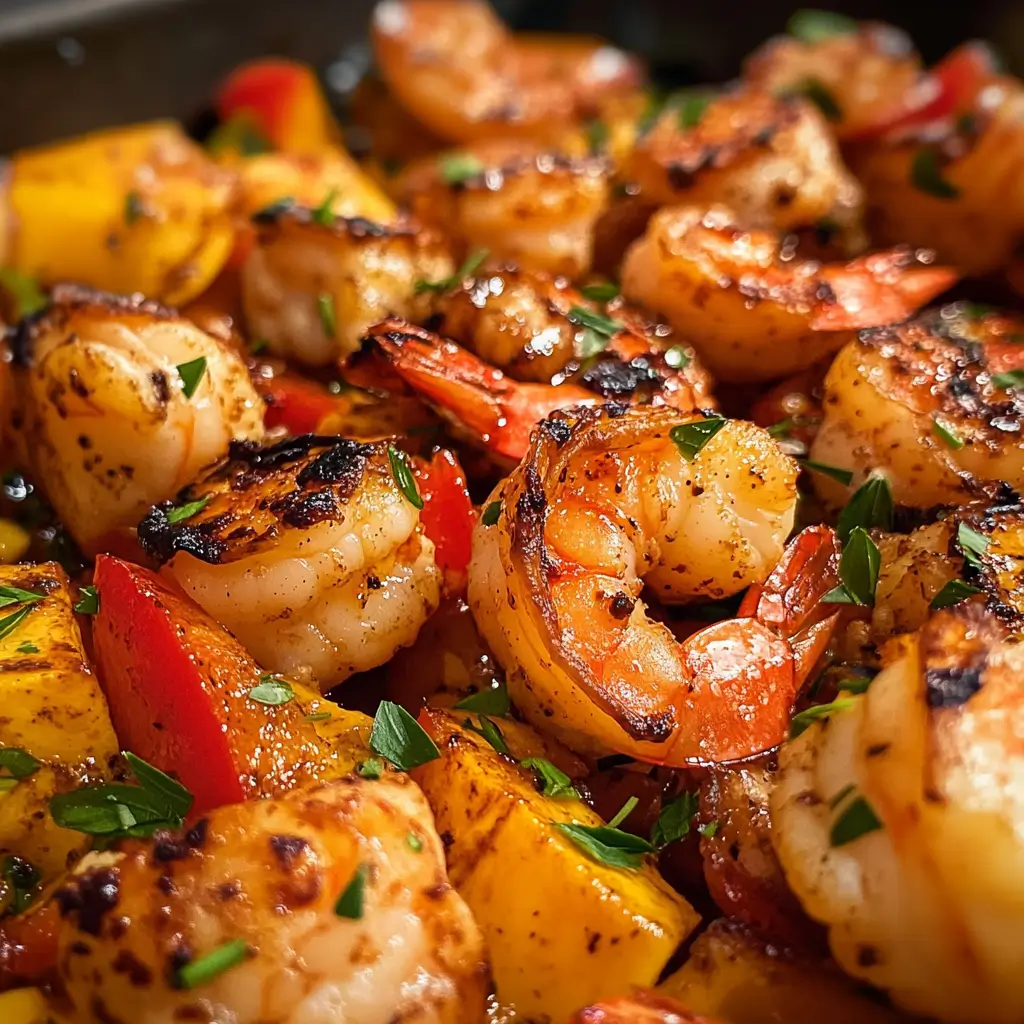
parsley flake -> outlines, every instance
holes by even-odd
[[[794,739],[802,734],[812,724],[835,713],[845,710],[852,706],[854,702],[851,698],[839,698],[829,703],[809,707],[793,716],[790,725],[789,739]]]
[[[780,92],[780,98],[797,97],[805,98],[817,106],[826,119],[832,122],[839,122],[842,118],[842,112],[836,100],[820,80],[811,77]]]
[[[258,703],[268,706],[277,706],[285,704],[292,700],[295,695],[291,685],[279,676],[271,673],[265,673],[260,678],[259,683],[248,691],[248,698]]]
[[[337,322],[334,299],[330,293],[320,293],[317,297],[317,310],[323,331],[328,338],[336,338]]]
[[[992,375],[991,380],[992,384],[997,387],[1003,389],[1009,389],[1019,387],[1024,385],[1024,369],[1017,369]]]
[[[510,708],[510,701],[507,689],[503,683],[498,686],[482,690],[466,697],[454,704],[454,708],[498,717],[504,717],[508,715]]]
[[[801,464],[806,468],[811,471],[828,477],[836,481],[845,486],[850,486],[854,475],[853,471],[839,467],[813,461],[809,459],[804,459]]]
[[[29,604],[38,602],[44,599],[46,595],[41,593],[26,590],[12,586],[0,586],[0,608],[15,604]]]
[[[833,823],[830,830],[830,842],[833,847],[843,846],[865,835],[882,828],[882,824],[871,807],[863,797],[857,797],[849,802]],[[837,795],[837,805],[852,793],[852,788]]]
[[[206,507],[212,499],[212,495],[208,495],[194,501],[166,510],[165,515],[167,523],[173,525],[190,518],[195,515]]]
[[[437,281],[417,280],[414,287],[414,293],[418,295],[428,292],[444,293],[454,289],[465,280],[473,277],[476,272],[489,257],[491,253],[486,248],[472,252],[452,276]]]
[[[481,517],[481,521],[484,526],[492,526],[496,524],[500,516],[501,508],[501,503],[499,499],[488,504],[483,511]]]
[[[356,920],[362,919],[364,908],[365,891],[368,873],[368,868],[365,864],[359,866],[350,882],[338,898],[335,904],[334,911],[336,916],[347,919]]]
[[[678,425],[672,428],[669,433],[670,438],[676,445],[680,453],[687,462],[693,461],[700,452],[725,425],[727,421],[724,417],[713,416],[704,419]]]
[[[957,533],[957,543],[967,563],[977,568],[982,567],[982,559],[988,552],[989,540],[985,535],[975,530],[966,524],[961,522],[958,526]]]
[[[0,876],[6,885],[9,897],[6,909],[9,913],[18,914],[24,911],[32,902],[36,894],[36,888],[42,877],[41,872],[27,860],[14,855],[7,855],[0,864]]]
[[[418,490],[415,478],[409,465],[405,453],[388,443],[387,452],[391,472],[396,484],[406,499],[414,507],[421,511],[424,507],[424,502]]]
[[[333,204],[338,195],[338,188],[331,188],[321,204],[311,211],[311,220],[316,223],[323,226],[328,227],[332,226],[335,220],[335,216],[333,212]]]
[[[933,434],[938,438],[949,448],[953,450],[961,450],[965,445],[965,443],[950,426],[937,418],[933,420],[932,429]]]
[[[247,942],[242,939],[234,939],[224,943],[208,953],[179,968],[177,972],[177,982],[183,989],[194,989],[208,983],[221,974],[247,959],[252,953]]]
[[[910,177],[912,185],[919,190],[940,199],[949,200],[958,198],[961,193],[960,188],[942,177],[942,157],[936,148],[926,147],[917,152],[911,164]]]
[[[34,279],[10,267],[0,267],[0,285],[10,296],[14,303],[13,316],[20,320],[38,311],[47,305],[48,301],[46,294],[41,290]]]
[[[583,286],[580,290],[582,295],[591,301],[605,303],[615,298],[619,295],[619,287],[615,284],[611,282],[599,282]]]
[[[186,399],[191,399],[207,369],[207,357],[201,357],[176,366],[176,370],[182,382],[182,389]]]
[[[893,501],[891,488],[888,480],[884,475],[873,473],[855,492],[839,515],[837,525],[837,535],[842,543],[846,543],[852,530],[857,527],[865,529],[878,528],[888,531],[892,529],[893,517]]]
[[[531,757],[520,762],[521,767],[534,771],[542,784],[541,792],[544,796],[557,799],[564,799],[579,798],[579,794],[575,788],[571,779],[551,762],[543,758]]]
[[[557,823],[554,827],[587,853],[595,861],[615,867],[634,870],[641,866],[643,855],[657,852],[655,847],[648,841],[616,828],[639,802],[633,796],[607,825],[595,826],[585,826],[577,824]]]
[[[32,755],[22,748],[14,747],[0,747],[0,771],[4,771],[12,778],[19,781],[32,775],[41,768],[41,762]]]
[[[23,641],[16,649],[18,653],[30,655],[39,653],[39,648],[33,643],[29,641]]]
[[[370,758],[358,765],[357,770],[358,774],[363,778],[370,780],[374,780],[378,779],[383,775],[385,770],[383,761],[379,758]]]
[[[821,597],[822,603],[843,603],[867,606],[873,605],[880,567],[880,551],[866,530],[858,526],[851,529],[847,542],[843,547],[839,568],[840,584]]]
[[[982,593],[982,590],[960,579],[955,578],[948,581],[936,594],[930,603],[930,609],[938,610],[956,605],[972,596]]]
[[[682,792],[677,798],[663,806],[651,831],[651,842],[659,849],[686,836],[690,832],[693,819],[697,812],[699,802],[697,792]]]
[[[483,163],[476,157],[471,154],[462,152],[455,152],[442,155],[439,159],[439,168],[442,179],[449,185],[459,185],[476,176],[482,174],[485,170]]]
[[[73,606],[74,611],[80,614],[93,615],[99,612],[100,597],[96,586],[86,586],[81,588],[79,601]]]
[[[790,18],[787,24],[788,34],[808,44],[817,44],[835,36],[855,33],[858,29],[856,21],[848,16],[835,12],[816,9],[802,9],[796,11]]]
[[[412,716],[398,704],[386,700],[381,702],[375,717],[369,741],[370,748],[401,770],[408,771],[440,757],[440,752],[432,739]]]
[[[510,751],[498,726],[485,715],[478,714],[478,725],[474,725],[470,719],[466,719],[463,723],[464,727],[484,738],[498,753],[510,756]]]

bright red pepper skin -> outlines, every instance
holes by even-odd
[[[429,462],[418,458],[414,462],[414,469],[420,494],[425,504],[420,517],[426,534],[435,545],[435,561],[444,574],[446,592],[451,595],[460,593],[465,587],[471,551],[472,532],[476,521],[476,512],[466,486],[465,474],[455,455],[446,448],[436,452]]]
[[[349,410],[349,403],[342,398],[332,394],[321,385],[293,374],[285,373],[265,382],[258,379],[254,382],[267,404],[264,422],[268,429],[283,426],[292,435],[318,432],[323,421],[331,414],[343,414]]]
[[[93,617],[93,643],[98,671],[121,747],[175,776],[194,794],[193,814],[201,814],[217,806],[281,792],[317,777],[325,757],[313,725],[306,722],[297,701],[271,707],[249,699],[248,693],[259,681],[263,672],[235,638],[186,597],[168,588],[154,572],[110,556],[97,558],[94,583],[99,593],[99,612]]]

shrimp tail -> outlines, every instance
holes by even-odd
[[[460,346],[433,333],[392,317],[375,326],[363,341],[363,360],[369,354],[420,396],[470,440],[494,456],[512,463],[519,461],[528,452],[530,434],[535,424],[560,409],[570,406],[600,404],[600,397],[574,385],[557,386],[517,382]]]

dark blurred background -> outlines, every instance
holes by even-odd
[[[164,115],[190,120],[204,107],[217,80],[243,59],[273,53],[310,61],[342,96],[367,64],[366,26],[373,0],[0,0],[0,152],[101,126]],[[667,86],[729,79],[737,73],[742,57],[767,37],[783,30],[788,16],[802,4],[784,0],[494,0],[501,14],[516,27],[534,30],[565,30],[601,34],[648,59],[655,78]],[[1024,73],[1024,5],[1018,0],[982,0],[956,5],[866,1],[817,4],[861,18],[885,19],[909,31],[928,62],[935,60],[965,38],[984,38],[992,43],[1014,73]]]

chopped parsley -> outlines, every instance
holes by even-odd
[[[957,543],[967,563],[976,568],[982,567],[982,559],[988,552],[989,540],[985,535],[975,530],[966,524],[961,522],[957,529]]]
[[[440,752],[432,739],[409,713],[398,704],[386,700],[381,702],[375,717],[369,741],[370,748],[400,770],[407,771],[427,763],[440,757]]]
[[[501,508],[501,503],[499,499],[488,504],[484,509],[481,516],[481,521],[484,526],[492,526],[496,524],[500,516]]]
[[[212,495],[208,495],[194,501],[166,510],[165,515],[167,523],[173,525],[190,518],[195,515],[206,507],[212,499]]]
[[[93,615],[98,613],[100,600],[99,594],[95,586],[85,586],[80,589],[80,599],[73,607],[75,612],[80,614]]]
[[[854,475],[853,471],[810,460],[805,458],[801,463],[805,468],[811,471],[828,477],[845,486],[850,486]]]
[[[580,290],[582,295],[591,301],[605,303],[615,298],[619,295],[619,290],[618,286],[611,282],[599,282],[583,286]]]
[[[483,173],[485,168],[482,162],[476,157],[471,154],[462,152],[443,154],[439,159],[439,168],[442,179],[449,185],[464,184],[467,180]]]
[[[249,945],[244,939],[234,939],[224,943],[208,953],[179,968],[177,972],[176,979],[180,987],[186,989],[194,989],[208,983],[224,972],[239,964],[252,955]]]
[[[910,178],[912,185],[920,191],[941,199],[948,200],[957,199],[960,195],[960,188],[944,178],[942,174],[942,159],[938,150],[931,147],[925,147],[916,154],[911,163]]]
[[[802,9],[796,11],[790,18],[787,24],[787,31],[791,36],[811,45],[822,42],[835,36],[855,33],[858,29],[857,22],[848,16],[835,12],[816,9]]]
[[[479,249],[470,254],[452,276],[437,281],[417,280],[414,287],[414,293],[418,295],[428,292],[444,293],[454,289],[465,280],[472,277],[482,265],[490,257],[490,251],[486,249]]]
[[[357,920],[362,919],[364,908],[365,891],[368,873],[368,867],[360,864],[351,880],[336,901],[334,911],[336,916],[347,919]]]
[[[41,601],[45,598],[45,594],[35,592],[12,586],[0,586],[0,608],[15,604],[29,604]]]
[[[982,593],[982,590],[960,579],[955,578],[948,581],[936,594],[930,603],[930,609],[938,610],[956,605],[972,596]]]
[[[474,725],[470,719],[466,719],[463,723],[464,727],[484,738],[497,752],[506,755],[510,755],[510,751],[498,726],[485,715],[478,713],[478,725]]]
[[[725,425],[728,420],[718,416],[712,416],[704,419],[678,425],[672,428],[669,433],[670,439],[674,442],[683,458],[688,462],[693,460],[707,444]]]
[[[21,747],[0,747],[0,772],[4,772],[10,777],[19,781],[33,775],[41,766],[41,762]]]
[[[335,218],[333,211],[333,204],[338,195],[338,190],[335,188],[331,188],[321,204],[311,211],[311,220],[316,223],[326,227],[330,227],[334,224]]]
[[[466,697],[454,704],[454,708],[498,717],[504,717],[508,715],[510,708],[510,701],[507,689],[503,683],[498,686],[482,690]]]
[[[697,792],[682,792],[677,798],[663,806],[651,831],[651,842],[659,849],[686,836],[690,832],[693,820],[697,812],[699,802]]]
[[[932,425],[932,430],[935,436],[941,440],[947,447],[953,450],[960,450],[965,446],[965,442],[961,439],[951,427],[936,417]]]
[[[551,762],[543,758],[531,757],[520,762],[521,767],[531,770],[535,773],[542,784],[541,792],[544,796],[557,799],[579,798],[579,794],[575,788],[571,779]]]
[[[839,698],[829,703],[809,707],[793,716],[790,725],[789,739],[793,739],[801,735],[812,724],[835,713],[846,710],[853,705],[853,700],[849,698]]]
[[[259,683],[247,692],[248,698],[258,703],[268,706],[276,706],[285,704],[294,699],[295,694],[290,684],[279,676],[271,673],[265,673],[260,678]]]
[[[198,358],[178,365],[176,369],[182,382],[182,389],[186,399],[191,399],[207,369],[207,357]]]
[[[882,823],[866,800],[859,796],[848,802],[833,823],[830,830],[830,842],[833,847],[843,846],[883,827]],[[852,786],[833,797],[836,806],[841,805],[853,792]]]
[[[823,603],[843,603],[867,606],[873,605],[880,567],[880,551],[866,530],[858,526],[851,529],[847,542],[843,547],[839,568],[840,584],[821,597]]]
[[[888,480],[884,475],[873,473],[867,479],[854,493],[839,515],[837,525],[837,534],[842,543],[846,543],[852,530],[857,527],[864,529],[878,528],[888,531],[892,529],[893,519],[893,501],[891,488]]]
[[[632,797],[607,825],[595,826],[585,826],[577,824],[557,823],[554,827],[587,853],[590,858],[600,863],[619,868],[634,870],[640,867],[644,855],[657,852],[655,847],[648,841],[616,828],[638,803],[637,797]]]
[[[337,320],[333,296],[329,293],[320,293],[317,297],[317,311],[323,331],[328,338],[335,338],[337,333]]]
[[[396,484],[409,503],[419,510],[424,509],[424,502],[418,490],[415,478],[407,460],[405,453],[391,444],[387,445],[387,453],[391,472]]]

